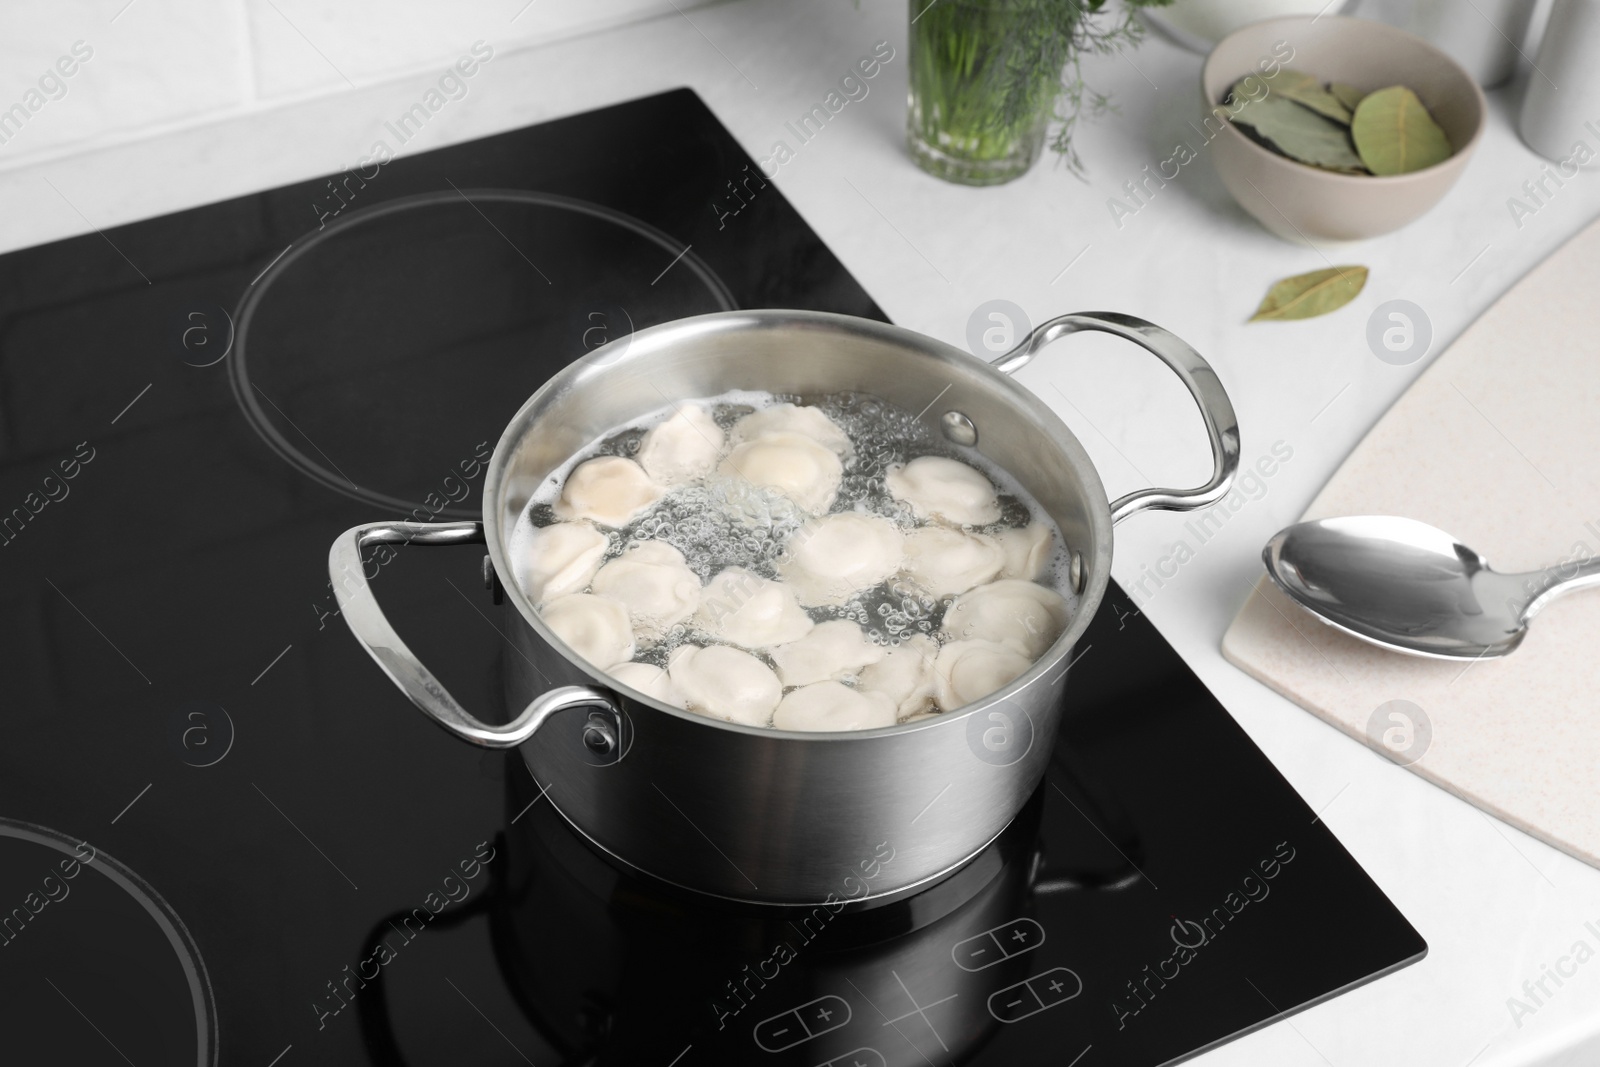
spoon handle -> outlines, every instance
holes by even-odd
[[[1600,556],[1562,563],[1524,575],[1523,589],[1530,595],[1521,616],[1526,622],[1552,601],[1571,592],[1600,585]]]

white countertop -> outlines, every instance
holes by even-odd
[[[1364,341],[1368,313],[1389,298],[1413,300],[1431,318],[1436,355],[1508,286],[1600,211],[1600,176],[1572,178],[1518,227],[1506,203],[1544,164],[1518,141],[1512,123],[1521,84],[1490,94],[1491,127],[1460,184],[1435,211],[1399,234],[1340,250],[1293,247],[1269,235],[1232,204],[1203,154],[1118,228],[1106,203],[1141,168],[1166,158],[1197,105],[1200,58],[1159,41],[1088,67],[1093,84],[1114,93],[1122,113],[1083,130],[1079,144],[1091,177],[1080,183],[1047,158],[1021,181],[991,190],[947,186],[912,167],[903,151],[906,5],[742,0],[529,48],[507,44],[407,151],[453,143],[683,85],[693,86],[753,156],[763,159],[786,130],[882,39],[897,50],[864,99],[849,105],[776,176],[775,183],[896,322],[963,346],[971,311],[994,297],[1016,302],[1036,322],[1065,311],[1107,308],[1150,318],[1186,338],[1216,366],[1238,409],[1247,464],[1281,441],[1294,453],[1264,487],[1160,589],[1148,582],[1147,614],[1431,945],[1427,960],[1199,1058],[1206,1067],[1389,1064],[1447,1067],[1596,1063],[1600,1056],[1600,963],[1586,963],[1535,1005],[1523,990],[1581,941],[1600,951],[1600,873],[1506,826],[1401,769],[1249,679],[1221,658],[1218,642],[1258,573],[1261,543],[1298,514],[1372,422],[1428,362],[1398,368],[1376,360]],[[110,144],[0,153],[0,252],[340,170],[366,154],[385,117],[405,109],[436,75],[427,72],[388,81],[315,87],[267,108],[161,124]],[[1081,338],[1056,346],[1020,375],[1082,438],[1114,496],[1147,483],[1195,483],[1210,469],[1200,424],[1180,386],[1143,353],[1105,338]],[[1308,323],[1245,323],[1269,283],[1330,262],[1369,265],[1372,279],[1351,307]],[[1181,535],[1182,516],[1145,513],[1119,528],[1115,576],[1132,587]],[[185,68],[167,63],[156,78],[163,100],[182,94]],[[96,41],[109,73],[115,38]],[[1536,1009],[1513,1019],[1511,996]],[[1316,930],[1307,929],[1305,951],[1317,952]]]

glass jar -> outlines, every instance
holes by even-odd
[[[1061,66],[1040,61],[1039,35],[1054,29],[1041,21],[1037,0],[910,0],[908,150],[919,167],[947,181],[971,185],[1001,184],[1023,175],[1041,155],[1060,82]]]

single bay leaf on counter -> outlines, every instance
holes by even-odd
[[[1311,318],[1334,311],[1351,301],[1363,288],[1368,276],[1368,269],[1363,266],[1342,266],[1309,272],[1280,280],[1273,284],[1249,321],[1268,320],[1284,321]]]
[[[1351,135],[1362,162],[1375,175],[1396,175],[1409,173],[1435,165],[1454,154],[1449,140],[1413,91],[1404,86],[1393,86],[1370,93],[1360,101],[1352,120]]]
[[[1348,84],[1335,82],[1328,85],[1328,92],[1336,98],[1352,115],[1359,104],[1366,94],[1361,90]]]
[[[1352,146],[1349,130],[1344,126],[1280,95],[1270,95],[1247,102],[1232,116],[1232,121],[1251,128],[1256,134],[1285,155],[1302,163],[1338,171],[1361,171],[1364,163]]]

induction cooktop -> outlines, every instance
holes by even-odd
[[[692,91],[679,91],[0,256],[0,659],[7,687],[0,764],[0,1027],[8,1052],[54,1063],[418,1064],[1133,1065],[1170,1064],[1423,957],[1426,944],[1119,589],[1114,589],[1078,649],[1050,774],[1014,824],[958,873],[909,898],[865,910],[751,911],[697,899],[611,868],[568,829],[516,756],[475,751],[440,734],[376,670],[345,628],[326,580],[328,544],[360,521],[476,517],[486,457],[511,413],[555,370],[601,344],[670,318],[727,308],[806,307],[883,319],[882,312]],[[466,707],[496,709],[503,640],[492,621],[478,553],[400,553],[379,580],[390,620]]]

